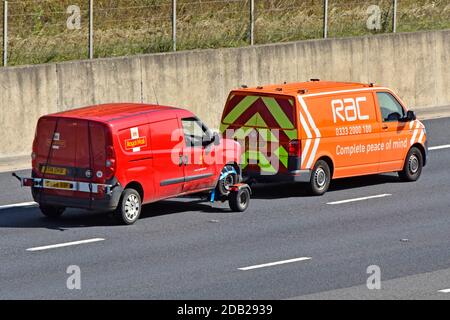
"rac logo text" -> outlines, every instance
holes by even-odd
[[[352,122],[358,120],[368,120],[370,116],[361,114],[361,108],[360,103],[366,101],[366,97],[357,97],[355,100],[354,98],[336,99],[332,100],[331,105],[332,103],[333,117],[334,123],[338,123],[338,119],[344,122]]]

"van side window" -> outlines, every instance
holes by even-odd
[[[208,129],[199,119],[195,118],[184,118],[181,120],[185,139],[186,147],[202,147],[206,141],[212,140],[211,139]]]
[[[384,122],[397,121],[405,116],[405,112],[403,108],[396,98],[389,93],[385,92],[377,92],[378,101],[382,116]]]

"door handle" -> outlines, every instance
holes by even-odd
[[[186,154],[184,157],[183,155],[183,162],[185,166],[188,164],[189,158]]]
[[[382,129],[388,129],[388,126],[386,125],[382,125]]]

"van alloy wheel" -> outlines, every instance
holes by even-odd
[[[408,162],[409,169],[412,174],[416,174],[419,169],[419,160],[416,154],[412,154],[409,159]]]
[[[140,205],[139,200],[134,194],[130,194],[126,200],[125,203],[125,213],[128,219],[130,220],[134,220],[136,216],[139,212]]]
[[[330,183],[332,174],[331,173],[330,167],[326,161],[322,160],[318,160],[314,166],[311,172],[311,176],[309,184],[309,190],[312,195],[320,196],[324,194],[328,190]]]
[[[129,225],[135,223],[138,219],[140,215],[142,207],[141,198],[140,194],[136,190],[131,188],[126,188],[123,192],[118,206],[114,214],[118,221],[123,224]]]
[[[231,175],[228,175],[228,176],[224,178],[223,182],[223,186],[225,190],[229,191],[231,186],[234,184],[234,180],[235,180],[233,176],[233,175],[229,174]]]
[[[325,171],[320,167],[316,170],[315,175],[315,177],[314,177],[317,184],[320,190],[324,188],[326,184],[327,178]]]
[[[229,173],[226,177],[218,181],[216,188],[216,191],[218,195],[224,196],[228,195],[230,191],[230,187],[235,184],[239,181],[239,176],[234,173]],[[235,171],[234,167],[231,165],[226,165],[222,170],[221,174],[223,174],[227,172],[230,172]]]
[[[412,147],[409,151],[405,159],[403,170],[398,172],[401,181],[410,182],[418,180],[421,175],[422,170],[424,161],[424,157],[421,151],[416,147]]]

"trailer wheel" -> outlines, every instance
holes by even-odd
[[[331,171],[329,166],[327,162],[323,160],[316,161],[316,163],[311,173],[309,188],[310,194],[318,196],[323,195],[328,189],[330,184],[331,178]]]
[[[139,194],[136,190],[131,188],[126,188],[123,192],[118,206],[115,211],[115,218],[121,223],[126,225],[130,225],[136,222],[140,216],[142,204],[141,198]]]
[[[40,205],[39,207],[43,215],[49,218],[55,219],[60,217],[63,213],[65,210],[65,208],[63,207],[50,206],[44,205]]]
[[[398,172],[399,176],[402,181],[408,182],[412,182],[418,180],[421,174],[423,166],[423,157],[421,152],[418,148],[414,147],[409,150],[409,151],[405,160],[404,166],[402,171]]]
[[[248,188],[240,188],[239,190],[235,191],[231,191],[229,195],[229,205],[232,211],[237,212],[244,212],[248,208],[250,201],[250,192]]]

